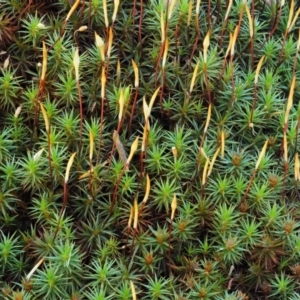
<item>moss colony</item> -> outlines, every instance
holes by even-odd
[[[0,299],[142,299],[146,300],[163,299],[237,299],[300,299],[300,259],[299,136],[300,118],[299,3],[292,1],[192,1],[187,0],[111,1],[101,0],[79,1],[15,1],[1,0],[0,27],[1,54],[0,95]]]

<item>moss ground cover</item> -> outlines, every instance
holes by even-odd
[[[0,299],[178,299],[236,299],[300,299],[300,199],[299,194],[300,60],[300,9],[297,1],[222,1],[218,0],[196,1],[189,0],[109,1],[104,0],[74,1],[38,1],[0,0]]]

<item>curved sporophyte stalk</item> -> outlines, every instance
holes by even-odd
[[[259,75],[260,70],[264,61],[264,57],[265,59],[264,55],[260,60],[257,66],[255,75],[254,88],[254,101],[252,107],[250,119],[249,127],[253,126],[253,114],[256,106],[257,98],[257,86]]]
[[[172,224],[175,216],[175,212],[177,207],[177,201],[176,194],[174,194],[173,199],[171,203],[171,216],[169,228],[169,233],[168,248],[168,252],[169,266],[171,263],[171,246],[172,228]],[[175,160],[175,155],[174,158]]]
[[[259,155],[258,159],[256,163],[256,165],[249,182],[246,190],[242,199],[240,203],[240,205],[243,205],[245,202],[247,196],[252,184],[258,169],[261,162],[263,158],[264,158],[268,143],[268,141],[267,139]]]
[[[52,49],[56,44],[63,36],[66,28],[67,23],[79,5],[80,4],[80,0],[75,0],[75,1],[67,15],[64,21],[63,27],[60,32],[60,34],[56,41],[53,44],[50,49]]]
[[[74,54],[73,63],[75,71],[75,75],[76,83],[78,91],[79,100],[80,116],[80,148],[81,146],[82,140],[83,122],[83,111],[82,96],[80,84],[79,77],[79,66],[80,62],[79,51],[78,47],[77,47]]]
[[[133,117],[135,109],[138,96],[139,90],[139,70],[137,66],[137,65],[134,60],[132,60],[132,64],[134,71],[134,82],[135,92],[134,99],[130,116],[129,127],[129,134],[131,133],[131,129]]]
[[[148,174],[148,172],[145,177],[146,177],[146,185],[145,194],[143,199],[141,208],[139,212],[139,215],[143,214],[143,211],[148,200],[150,192],[151,186],[150,178]]]
[[[145,121],[143,133],[141,150],[140,159],[140,176],[139,181],[141,178],[143,173],[144,167],[144,160],[146,160],[147,147],[149,139],[150,123],[150,118],[152,107],[153,109],[154,102],[158,94],[160,87],[158,87],[152,96],[149,105],[147,103],[145,97],[143,97],[143,109]]]
[[[208,103],[210,104],[212,103],[210,87],[210,84],[208,76],[207,65],[207,53],[210,42],[210,31],[208,31],[204,39],[203,44],[203,51],[204,69],[205,79],[207,91],[208,99]]]
[[[70,157],[66,168],[66,173],[65,173],[63,189],[64,189],[63,194],[63,200],[62,207],[60,211],[57,223],[57,227],[54,233],[53,240],[54,241],[59,230],[59,227],[60,221],[65,210],[67,203],[68,190],[67,189],[67,184],[69,180],[70,172],[70,170],[74,161],[74,160],[76,153],[75,151]]]
[[[162,80],[160,92],[160,100],[161,114],[162,112],[162,104],[163,96],[165,85],[165,68],[167,56],[169,48],[169,43],[168,38],[166,38],[163,52],[162,65]]]
[[[122,164],[124,164],[122,172],[119,177],[113,193],[112,203],[111,208],[111,213],[114,207],[118,189],[122,178],[124,174],[128,169],[131,161],[138,147],[138,145],[139,137],[137,137],[132,144],[131,147],[130,153],[128,157],[124,163]],[[118,146],[122,148],[121,152],[122,151],[124,151],[121,144]],[[115,130],[115,134],[116,138],[114,139],[117,139],[116,132]],[[125,160],[125,157],[124,158]]]
[[[91,195],[93,198],[92,183],[92,175],[93,167],[92,162],[93,158],[94,146],[94,137],[92,132],[90,129],[89,134],[90,141],[89,148],[90,146],[89,157],[89,174],[90,172],[89,181],[89,187]]]
[[[40,107],[39,103],[42,102],[42,99],[44,95],[45,84],[46,80],[47,64],[48,53],[45,42],[43,42],[43,56],[42,69],[40,81],[38,91],[38,93],[36,97],[35,112],[34,128],[37,132],[38,128],[38,121],[39,117]]]
[[[284,125],[283,140],[282,145],[283,149],[284,163],[284,175],[282,193],[282,198],[284,197],[285,193],[285,186],[286,178],[288,171],[289,167],[288,154],[288,147],[287,136],[288,126],[289,114],[293,104],[294,93],[295,89],[296,78],[295,73],[292,78],[287,104],[284,121]]]
[[[131,250],[130,250],[132,255],[134,255],[133,249],[134,247],[134,241],[136,237],[138,229],[137,230],[138,224],[139,211],[137,199],[138,194],[134,199],[133,212],[133,234],[132,241]]]
[[[200,10],[200,6],[201,0],[197,0],[196,5],[195,12],[196,12],[195,16],[196,32],[196,36],[195,41],[193,45],[193,49],[190,57],[189,64],[190,65],[194,56],[194,54],[197,48],[199,39],[200,39],[201,35],[200,26],[199,27]]]
[[[232,88],[231,93],[231,98],[228,104],[228,108],[225,115],[222,120],[220,125],[223,126],[224,124],[227,120],[229,116],[233,106],[235,99],[235,89],[234,72],[233,57],[234,59],[235,47],[236,41],[239,29],[237,25],[236,27],[233,34],[230,33],[230,37],[228,47],[226,51],[225,58],[224,56],[223,68],[219,77],[219,81],[223,77],[226,65],[227,60],[226,59],[229,54],[230,54],[229,67],[228,69],[230,73],[231,79],[231,84]]]
[[[222,23],[222,30],[221,35],[219,41],[219,45],[221,49],[223,45],[223,40],[224,32],[226,28],[228,21],[230,11],[232,6],[233,0],[229,0],[229,3],[228,1],[226,2],[227,6],[225,17],[223,22]]]
[[[156,62],[155,75],[155,87],[157,87],[158,68],[161,58],[162,60],[162,87],[161,94],[162,92],[163,94],[164,80],[164,76],[165,72],[164,70],[169,46],[168,39],[168,35],[167,37],[169,27],[169,23],[173,13],[174,7],[176,1],[174,0],[168,0],[164,3],[160,4],[160,8],[161,12],[160,16],[161,34],[161,45],[159,54]],[[160,100],[161,108],[162,111],[162,100]],[[165,10],[165,15],[164,13]],[[161,95],[162,98],[162,94]]]
[[[254,23],[252,17],[250,13],[250,11],[247,5],[245,5],[247,15],[249,24],[249,33],[250,37],[251,59],[251,64],[252,70],[254,67]]]
[[[139,27],[138,35],[139,41],[139,45],[142,52],[142,31],[143,21],[144,5],[143,0],[141,0],[139,4],[140,4],[139,18],[138,29]],[[134,2],[132,11],[133,29],[133,33],[135,30],[135,17],[137,14],[137,4],[136,0],[134,0]]]
[[[282,43],[282,46],[278,61],[277,65],[278,67],[281,63],[283,53],[285,44],[287,38],[289,33],[292,31],[298,17],[300,13],[300,9],[299,7],[295,14],[295,1],[293,0],[291,0],[289,15]]]
[[[203,147],[207,133],[208,128],[210,123],[211,117],[212,104],[210,102],[208,109],[208,111],[205,125],[203,133],[199,147],[198,157],[197,161],[197,165],[199,166],[200,160],[201,152],[203,149]]]
[[[42,103],[40,101],[40,105],[44,119],[46,131],[47,132],[48,144],[48,156],[49,164],[50,176],[51,184],[53,183],[52,176],[52,169],[51,156],[51,152],[50,135],[50,126],[47,113]]]
[[[105,68],[106,67],[102,66],[101,77],[101,106],[100,119],[101,129],[100,127],[99,142],[99,147],[97,157],[97,163],[99,160],[100,156],[100,152],[102,140],[102,136],[104,117],[104,105],[106,94],[105,96],[106,81]],[[114,149],[113,147],[112,151],[112,153]]]

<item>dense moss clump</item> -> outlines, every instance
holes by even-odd
[[[186,0],[112,1],[101,0],[77,1],[13,1],[1,0],[0,27],[0,285],[0,299],[146,299],[195,299],[300,299],[300,204],[299,191],[300,63],[299,56],[300,40],[299,21],[300,9],[294,1],[215,0],[201,1]]]

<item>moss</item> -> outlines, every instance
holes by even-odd
[[[7,299],[133,299],[135,293],[138,299],[298,299],[299,289],[299,160],[298,156],[300,118],[299,91],[299,9],[292,0],[281,6],[273,1],[224,1],[155,0],[147,1],[28,1],[1,1],[0,26],[0,66],[0,265],[1,297]]]

